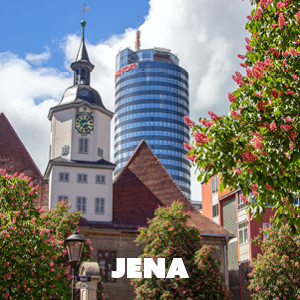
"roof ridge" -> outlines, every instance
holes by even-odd
[[[147,146],[147,144],[145,140],[143,139],[135,149],[133,153],[128,160],[125,165],[116,177],[114,178],[113,183],[114,184],[118,181],[119,177],[120,179],[121,177],[125,171],[126,168],[127,170],[129,166],[133,159],[136,155],[139,150],[140,150],[143,143],[146,143]]]
[[[40,170],[37,166],[30,154],[26,147],[21,140],[11,124],[4,113],[0,113],[0,121],[2,117],[4,121],[5,121],[12,131],[12,132],[19,142],[22,147],[28,155],[28,156],[34,167],[42,179],[43,177],[43,176]]]

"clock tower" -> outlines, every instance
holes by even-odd
[[[73,85],[66,90],[60,103],[50,109],[48,117],[51,123],[50,144],[50,157],[45,176],[49,181],[49,209],[54,208],[55,204],[63,199],[71,203],[71,211],[78,209],[87,220],[91,221],[112,222],[112,175],[115,165],[109,161],[110,149],[110,125],[113,113],[106,109],[98,92],[90,86],[90,75],[95,66],[90,62],[84,39],[85,20],[81,21],[82,29],[82,38],[76,60],[70,65],[74,73]]]

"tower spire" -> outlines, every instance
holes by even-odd
[[[92,72],[94,68],[94,65],[90,62],[88,54],[85,43],[85,27],[87,23],[86,22],[84,18],[84,13],[90,9],[88,8],[90,7],[85,7],[85,3],[83,8],[80,12],[82,12],[83,14],[83,19],[80,24],[81,24],[82,28],[82,35],[81,42],[77,55],[76,60],[71,64],[71,68],[74,72],[74,85],[80,84],[89,85],[90,85],[90,72]]]
[[[136,38],[135,47],[136,51],[139,51],[140,49],[141,44],[140,39],[140,35],[141,33],[139,29],[139,10],[137,13],[137,28],[138,28],[136,32]]]

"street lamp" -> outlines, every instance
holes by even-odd
[[[80,236],[76,230],[75,230],[72,235],[68,237],[65,241],[70,263],[72,264],[72,300],[74,299],[74,285],[75,271],[76,265],[80,260],[85,240]]]

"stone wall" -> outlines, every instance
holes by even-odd
[[[80,234],[86,239],[91,239],[93,249],[92,254],[91,261],[98,262],[98,251],[103,250],[111,251],[115,251],[118,258],[135,258],[142,254],[142,249],[136,246],[136,244],[134,241],[138,233],[135,231],[107,230],[101,229],[90,229],[80,228]],[[125,275],[121,278],[117,278],[115,282],[108,282],[104,283],[104,295],[107,300],[129,300],[134,299],[135,295],[133,292],[133,288],[130,283],[130,279],[127,279]]]
[[[117,252],[117,257],[122,258],[135,258],[142,254],[142,249],[136,246],[135,239],[138,233],[135,231],[100,229],[80,228],[80,234],[86,239],[91,239],[93,249],[92,254],[91,261],[98,262],[98,251],[102,250],[113,251]],[[125,276],[116,280],[116,282],[108,282],[104,283],[105,298],[108,300],[129,300],[134,299],[135,295],[133,292],[133,288],[130,283],[130,279]],[[213,255],[214,258],[221,258],[222,262],[221,271],[225,275],[225,266],[224,262],[225,260],[224,251],[225,237],[208,237],[206,236],[202,238],[201,245],[205,244],[217,246],[219,248]]]

